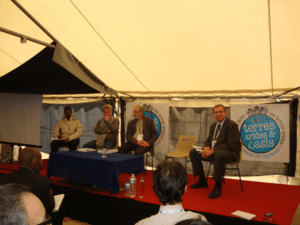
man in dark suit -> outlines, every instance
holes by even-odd
[[[55,206],[54,196],[51,187],[51,183],[49,179],[40,174],[40,172],[43,167],[42,165],[43,163],[39,150],[29,147],[25,147],[20,153],[18,157],[19,163],[19,169],[11,173],[4,175],[0,177],[0,185],[11,183],[22,184],[30,187],[30,191],[40,199],[43,204],[45,208],[47,213],[53,217],[52,224],[62,224],[63,214],[62,209],[56,213],[52,213]]]
[[[226,117],[227,113],[225,107],[222,105],[216,105],[213,110],[215,118],[217,121],[210,126],[209,136],[205,142],[202,152],[197,152],[194,148],[190,152],[190,157],[192,164],[193,168],[193,172],[195,176],[199,176],[199,180],[195,184],[190,186],[192,189],[208,187],[207,181],[205,177],[203,168],[202,161],[214,161],[214,173],[212,179],[216,181],[213,191],[209,194],[208,198],[218,198],[221,194],[221,184],[223,173],[224,175],[225,164],[231,162],[235,162],[239,160],[241,147],[240,140],[240,135],[239,131],[238,126],[235,122],[227,118]]]
[[[143,107],[139,105],[137,105],[136,107],[135,105],[133,112],[134,116],[134,120],[130,121],[127,128],[126,137],[128,142],[124,144],[120,147],[118,149],[120,154],[121,153],[128,153],[131,151],[135,151],[135,155],[143,155],[145,152],[150,151],[153,157],[154,153],[154,144],[158,137],[158,136],[153,119],[145,117],[143,117]]]

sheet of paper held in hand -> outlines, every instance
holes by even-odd
[[[195,145],[192,146],[196,151],[201,152],[203,151],[203,147],[199,146],[193,146]]]
[[[55,209],[54,207],[53,212],[57,212],[58,211],[63,200],[65,195],[63,194],[58,194],[60,195],[55,195],[54,197],[55,205]]]

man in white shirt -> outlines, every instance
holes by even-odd
[[[184,167],[180,163],[175,161],[169,162],[163,162],[158,165],[157,169],[154,173],[153,178],[153,188],[162,205],[160,207],[158,214],[151,216],[140,221],[135,225],[173,225],[180,221],[193,218],[199,218],[204,221],[207,221],[203,215],[189,211],[185,211],[182,206],[182,195],[186,192],[187,186],[187,173]]]
[[[217,121],[210,126],[209,136],[205,142],[204,147],[202,152],[197,152],[194,148],[190,152],[190,158],[192,163],[194,176],[199,176],[198,182],[190,186],[192,189],[208,187],[207,181],[205,177],[203,168],[202,161],[214,161],[214,173],[212,179],[216,181],[213,191],[209,194],[208,198],[212,199],[217,198],[221,195],[221,183],[222,177],[224,173],[225,164],[230,162],[234,162],[239,160],[241,147],[240,140],[240,133],[237,124],[233,121],[227,118],[226,119],[227,113],[225,107],[222,105],[216,105],[213,110],[214,116]]]

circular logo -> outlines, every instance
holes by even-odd
[[[279,141],[280,137],[280,132],[278,124],[274,120],[268,116],[264,115],[257,115],[249,118],[245,120],[241,127],[241,138],[244,143],[244,146],[249,150],[256,153],[266,153],[270,151],[275,148]]]
[[[156,114],[152,112],[151,113],[148,111],[144,111],[143,116],[148,117],[149,117],[154,120],[154,125],[155,123],[156,130],[158,134],[158,138],[160,136],[162,128],[161,130],[161,124],[160,120]]]

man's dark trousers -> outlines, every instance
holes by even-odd
[[[212,179],[216,181],[221,181],[224,173],[225,168],[225,164],[231,162],[235,162],[236,160],[235,158],[229,151],[225,150],[219,150],[215,151],[215,153],[206,158],[202,158],[200,153],[193,149],[190,152],[190,158],[192,163],[194,176],[199,176],[204,175],[204,171],[202,161],[214,161],[214,173]]]

